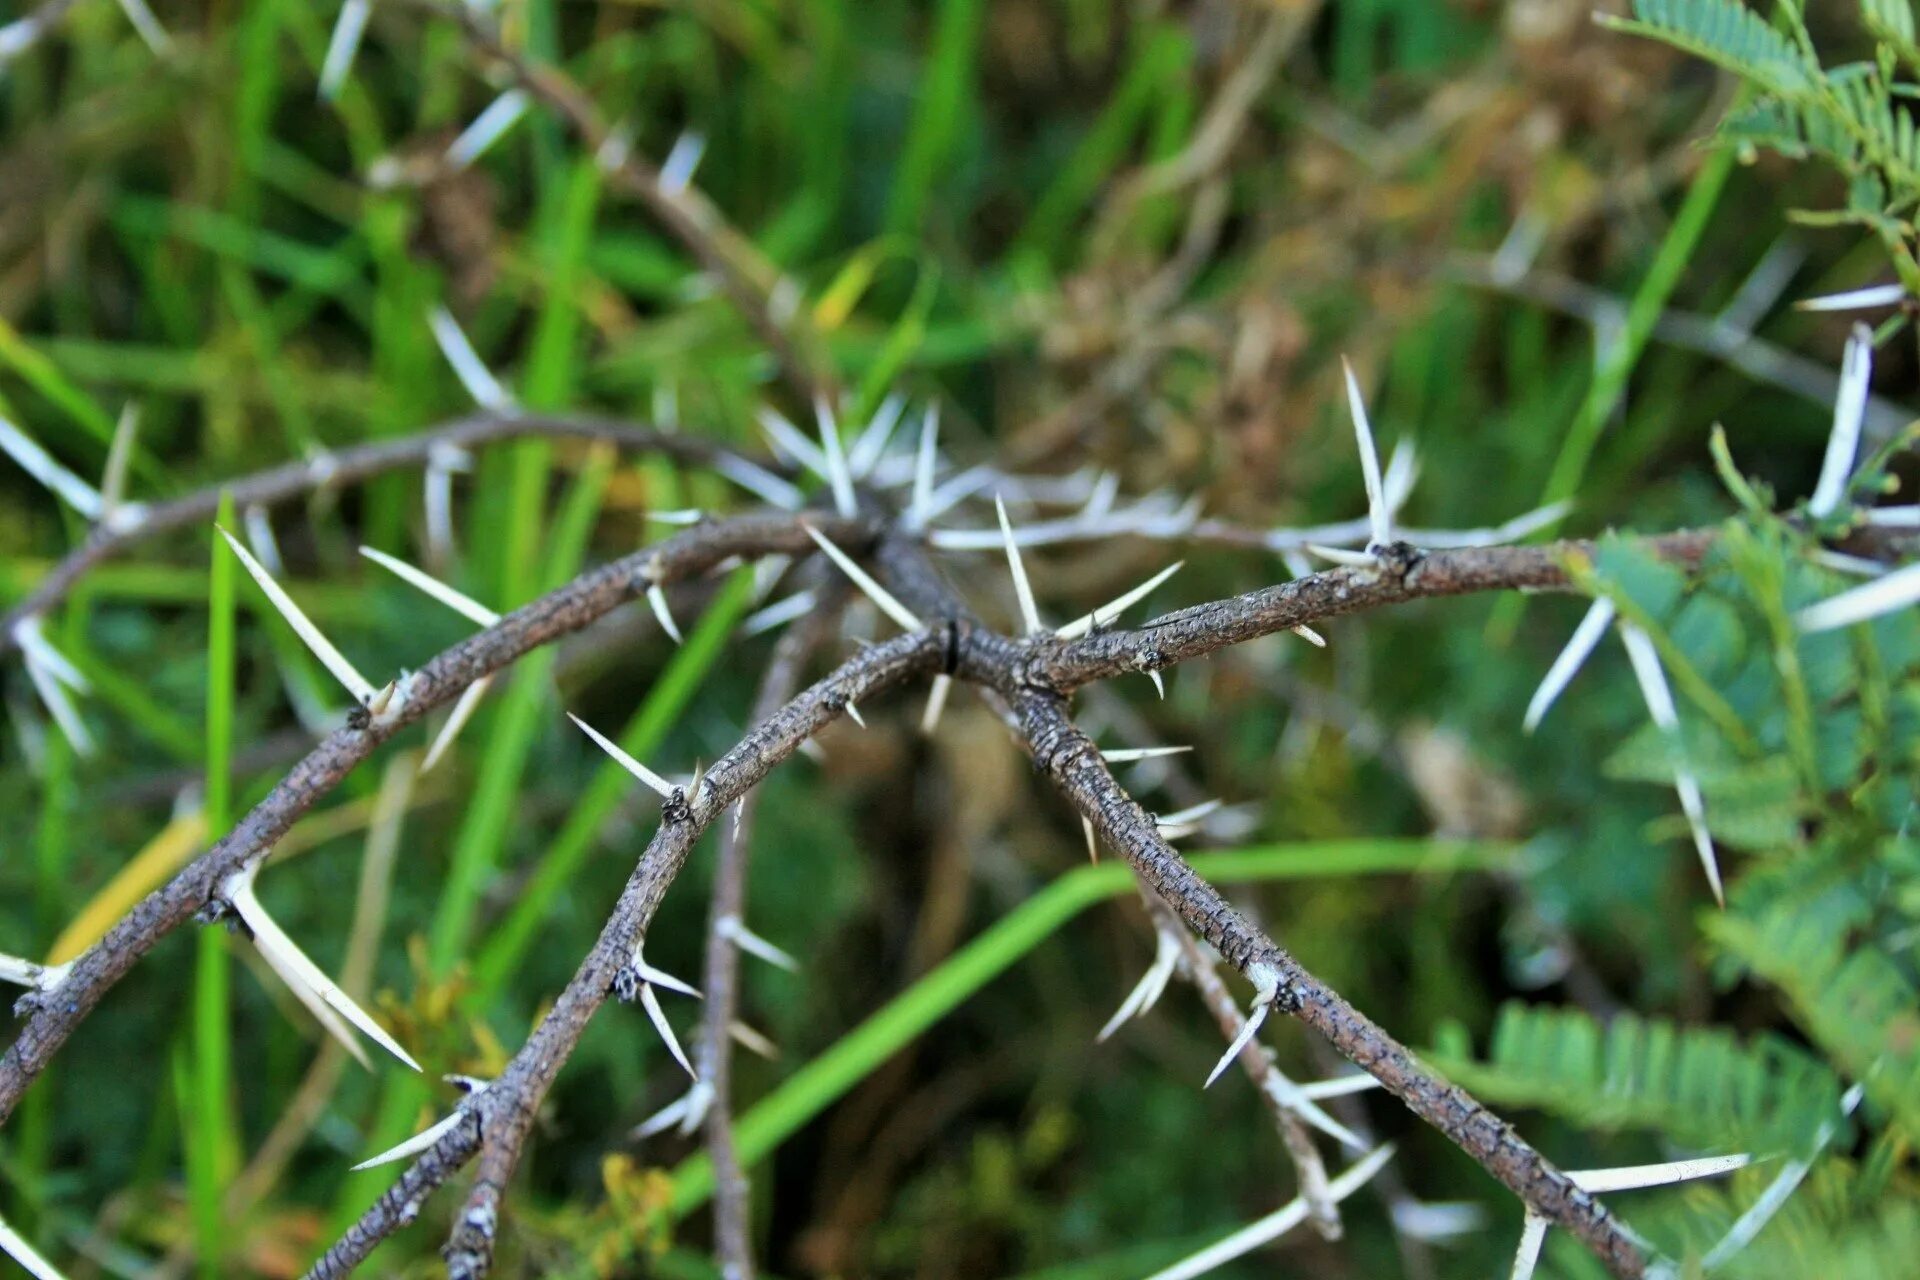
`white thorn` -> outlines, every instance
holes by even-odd
[[[1149,668],[1146,673],[1154,685],[1159,699],[1164,701],[1166,694],[1164,681],[1159,668]]]
[[[257,504],[248,504],[241,513],[245,534],[250,548],[267,572],[277,577],[284,572],[284,563],[270,519],[264,507]]]
[[[824,479],[828,476],[830,468],[825,454],[820,447],[782,414],[770,407],[763,407],[756,412],[756,419],[776,452],[784,455]]]
[[[530,103],[526,91],[512,87],[501,94],[481,112],[447,149],[446,162],[455,170],[466,169],[497,142],[526,112]]]
[[[1156,816],[1155,823],[1164,833],[1171,829],[1189,828],[1205,817],[1220,809],[1223,803],[1220,799],[1215,798],[1173,813]]]
[[[62,684],[78,693],[85,694],[91,692],[91,685],[84,675],[45,635],[42,619],[36,614],[23,619],[15,626],[12,635],[24,658],[45,668],[48,673]]]
[[[1085,635],[1095,627],[1111,621],[1126,609],[1143,599],[1182,568],[1185,561],[1177,561],[1139,585],[1104,605],[1058,629],[1056,633],[1060,638],[1069,639]]]
[[[1357,1072],[1325,1080],[1308,1082],[1296,1086],[1299,1096],[1316,1100],[1354,1094],[1384,1087],[1379,1079],[1364,1072]]]
[[[651,984],[643,984],[640,990],[640,999],[648,1017],[676,1060],[692,1079],[697,1081],[698,1077],[666,1018]]]
[[[432,743],[422,762],[421,773],[429,771],[436,766],[475,711],[488,690],[492,679],[490,675],[479,678],[463,690],[444,724]]]
[[[684,644],[684,638],[670,611],[664,588],[661,584],[655,583],[646,590],[646,599],[655,617],[662,628],[677,645]]]
[[[1129,763],[1191,752],[1194,748],[1189,745],[1177,746],[1115,749],[1101,751],[1102,758],[1111,763]]]
[[[1096,1043],[1104,1043],[1126,1022],[1149,1012],[1163,993],[1177,966],[1181,950],[1181,940],[1164,929],[1156,929],[1156,948],[1154,960],[1114,1014],[1096,1035]]]
[[[1524,513],[1498,525],[1462,530],[1425,530],[1403,529],[1399,536],[1405,541],[1430,549],[1469,548],[1495,546],[1520,540],[1557,523],[1573,509],[1573,500],[1561,500]]]
[[[659,171],[659,185],[667,195],[677,196],[684,193],[689,186],[706,149],[706,135],[689,129],[679,135]]]
[[[1343,356],[1342,361],[1351,417],[1358,447],[1368,501],[1372,546],[1386,546],[1392,543],[1391,514],[1387,502],[1376,449],[1362,394],[1351,364]]]
[[[1290,628],[1294,634],[1319,648],[1326,648],[1328,643],[1324,636],[1311,626],[1302,624]]]
[[[750,636],[774,629],[804,616],[813,611],[817,603],[817,598],[812,591],[800,591],[782,600],[763,608],[748,616],[741,624],[741,634]]]
[[[118,0],[124,14],[153,54],[157,57],[164,57],[170,52],[171,42],[167,33],[144,0]]]
[[[0,70],[35,43],[44,29],[37,20],[41,15],[33,14],[0,26]]]
[[[1658,1186],[1728,1173],[1752,1163],[1753,1157],[1748,1154],[1688,1159],[1651,1165],[1614,1168],[1568,1173],[1569,1179],[1583,1191],[1598,1194]]]
[[[1370,553],[1316,543],[1306,543],[1305,549],[1315,555],[1332,563],[1348,567],[1370,568],[1378,565],[1378,558]]]
[[[1598,597],[1593,601],[1562,650],[1551,665],[1528,705],[1523,721],[1523,732],[1530,734],[1536,729],[1559,696],[1566,689],[1605,634],[1616,614],[1616,607],[1608,597]]]
[[[858,511],[851,472],[841,445],[838,427],[832,410],[823,398],[815,402],[816,417],[827,469],[826,473],[833,495],[837,511],[844,518],[854,518]]]
[[[920,516],[922,527],[942,515],[954,506],[984,489],[1000,476],[991,466],[979,465],[951,477],[932,492]],[[983,546],[992,544],[983,542]]]
[[[63,1276],[54,1266],[35,1250],[2,1219],[0,1219],[0,1249],[10,1256],[36,1280],[64,1280]]]
[[[5,982],[44,992],[56,989],[65,979],[72,967],[72,962],[58,965],[44,965],[17,957],[0,954],[0,982]]]
[[[799,972],[799,961],[789,953],[752,931],[737,916],[727,916],[718,922],[719,931],[742,950],[768,963],[791,972]]]
[[[1837,572],[1868,578],[1884,577],[1889,570],[1888,565],[1880,561],[1833,551],[1824,547],[1815,547],[1808,550],[1809,559],[1814,563]]]
[[[1530,1280],[1534,1273],[1544,1242],[1549,1224],[1546,1219],[1528,1210],[1524,1217],[1523,1230],[1510,1274],[1510,1280]]]
[[[437,578],[406,562],[374,548],[362,545],[359,550],[364,557],[385,568],[416,588],[483,627],[491,627],[500,622],[502,616]]]
[[[1799,300],[1794,305],[1795,309],[1804,311],[1833,312],[1872,308],[1897,304],[1904,300],[1906,293],[1904,286],[1898,283],[1890,283]]]
[[[1402,438],[1396,442],[1388,460],[1383,478],[1383,492],[1386,508],[1390,515],[1396,518],[1409,497],[1420,473],[1420,460],[1417,448],[1410,439]]]
[[[1872,372],[1872,333],[1865,325],[1856,324],[1846,346],[1830,434],[1817,485],[1808,503],[1808,513],[1817,519],[1831,515],[1845,494],[1852,472],[1864,419]]]
[[[677,1126],[685,1134],[698,1126],[710,1107],[713,1091],[710,1084],[700,1081],[691,1086],[688,1091],[634,1128],[630,1133],[631,1140],[640,1141]]]
[[[1090,863],[1098,863],[1098,845],[1095,831],[1091,820],[1083,815],[1081,821]]]
[[[848,452],[848,463],[851,473],[857,478],[866,478],[879,463],[905,408],[907,398],[901,393],[896,392],[886,397]]]
[[[770,1060],[777,1060],[780,1055],[779,1047],[766,1036],[742,1021],[735,1019],[728,1024],[729,1034],[733,1040],[758,1056]]]
[[[458,1110],[421,1132],[382,1152],[351,1167],[350,1171],[357,1172],[414,1156],[432,1147],[464,1120],[464,1111]]]
[[[1181,1261],[1154,1274],[1148,1280],[1194,1280],[1276,1239],[1306,1220],[1309,1210],[1305,1197],[1297,1197],[1281,1208]],[[1372,1178],[1394,1155],[1394,1146],[1386,1144],[1370,1152],[1328,1183],[1329,1197],[1336,1202],[1346,1199]]]
[[[1030,582],[1002,498],[996,494],[995,503],[1009,565],[1027,635],[1036,636],[1043,634],[1045,630],[1040,620]]]
[[[727,478],[774,507],[791,511],[800,509],[805,503],[805,494],[790,482],[743,458],[723,453],[713,463],[714,469]]]
[[[1906,608],[1920,601],[1920,563],[1903,568],[1802,610],[1794,618],[1801,632],[1813,633],[1830,630],[1865,621]]]
[[[862,567],[810,524],[803,522],[803,527],[815,543],[880,609],[905,630],[914,631],[923,629],[924,625],[918,617],[867,573]]]
[[[1678,716],[1656,648],[1644,631],[1631,624],[1622,624],[1621,636],[1652,720],[1668,740],[1674,763],[1676,789],[1704,870],[1717,903],[1725,907],[1724,893],[1716,856],[1706,824],[1703,804],[1696,780],[1686,763]]]
[[[253,934],[256,948],[296,990],[303,986],[372,1040],[415,1071],[421,1070],[418,1063],[368,1014],[303,953],[296,943],[274,922],[259,901],[253,887],[258,868],[257,862],[229,878],[222,890],[228,901]]]
[[[850,699],[845,702],[846,713],[860,728],[866,729],[867,725],[855,702]]]
[[[359,48],[371,13],[371,0],[345,0],[331,33],[318,83],[318,98],[325,103],[334,101],[343,87]]]
[[[1268,1068],[1259,1082],[1264,1093],[1280,1106],[1297,1114],[1304,1122],[1353,1150],[1362,1151],[1368,1149],[1359,1136],[1326,1113],[1314,1099],[1321,1094],[1309,1091],[1326,1086],[1327,1081],[1305,1086],[1293,1082],[1269,1057]],[[1345,1080],[1337,1082],[1348,1087],[1326,1091],[1325,1096],[1338,1096],[1342,1093],[1360,1091]],[[1363,1081],[1372,1080],[1369,1076],[1362,1075],[1358,1078]]]
[[[117,422],[102,476],[100,495],[103,520],[126,508],[125,498],[134,443],[138,434],[141,416],[137,403],[130,401],[124,406]]]
[[[1248,1018],[1208,1077],[1203,1087],[1210,1087],[1253,1039],[1266,1019],[1278,992],[1278,983],[1275,981],[1263,986],[1256,992]]]
[[[370,707],[379,693],[317,628],[272,576],[264,569],[242,543],[224,528],[216,526],[221,535],[276,609],[308,647],[362,707]]]
[[[706,513],[697,507],[672,510],[650,510],[645,517],[651,522],[675,526],[689,526],[697,524],[706,518]]]
[[[909,527],[922,528],[930,519],[937,453],[937,442],[939,427],[939,404],[929,404],[923,415],[910,501],[906,517]]]
[[[496,413],[509,413],[515,408],[512,397],[480,359],[457,321],[445,307],[437,306],[431,310],[428,317],[431,330],[444,356],[469,396],[483,408]]]
[[[624,121],[617,124],[608,131],[595,153],[595,164],[602,173],[612,173],[624,167],[630,158],[635,138],[632,126]]]
[[[644,982],[675,993],[698,999],[702,998],[699,990],[688,983],[645,961],[643,952],[644,940],[634,947],[630,965]]]
[[[88,521],[98,520],[103,512],[102,495],[85,481],[57,462],[39,444],[4,417],[0,417],[0,448],[35,479]]]
[[[471,458],[462,450],[449,447],[438,447],[430,451],[427,465],[423,473],[423,502],[427,531],[428,554],[431,562],[437,565],[447,564],[453,556],[454,536],[452,513],[452,477],[457,472],[465,472],[471,469]]]
[[[934,676],[929,693],[928,701],[920,722],[920,732],[926,736],[930,736],[935,732],[942,717],[950,694],[953,682],[952,677],[942,674]]]
[[[76,753],[83,757],[91,756],[95,749],[94,741],[65,687],[39,662],[29,659],[25,665],[30,682],[49,713]]]
[[[603,750],[632,775],[664,798],[671,798],[676,790],[670,782],[641,763],[618,745],[569,711],[568,717]]]

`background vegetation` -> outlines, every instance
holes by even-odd
[[[1352,518],[1362,502],[1336,357],[1360,368],[1382,440],[1416,439],[1425,466],[1404,520],[1427,529],[1484,525],[1571,496],[1570,533],[1710,526],[1738,511],[1707,447],[1718,423],[1740,471],[1788,508],[1814,487],[1849,317],[1794,312],[1791,299],[1914,273],[1906,4],[1820,5],[1811,34],[1837,80],[1810,71],[1784,18],[1777,50],[1689,23],[1715,6],[1643,6],[1642,19],[1741,74],[1592,23],[1588,0],[1086,1],[707,0],[663,5],[506,0],[505,30],[570,71],[649,156],[703,133],[699,186],[788,274],[859,405],[895,389],[941,404],[949,449],[1049,473],[1094,466],[1259,528]],[[1585,602],[1480,598],[1417,605],[1330,626],[1326,651],[1266,641],[1090,702],[1090,721],[1198,748],[1178,769],[1148,763],[1134,779],[1167,809],[1222,795],[1231,806],[1195,843],[1266,851],[1214,864],[1239,901],[1353,1001],[1519,1120],[1528,1138],[1569,1168],[1645,1162],[1699,1149],[1826,1153],[1735,1274],[1900,1275],[1920,1237],[1913,1171],[1916,867],[1910,813],[1920,638],[1908,617],[1797,649],[1780,620],[1840,581],[1805,562],[1802,530],[1750,513],[1697,589],[1622,544],[1598,561],[1596,586],[1657,632],[1673,665],[1734,905],[1713,907],[1623,654],[1607,645],[1532,738],[1520,714]],[[132,492],[150,499],[468,411],[425,320],[444,304],[524,405],[659,420],[751,448],[771,366],[751,331],[553,118],[532,112],[469,170],[445,171],[444,147],[497,93],[451,24],[383,4],[337,104],[315,101],[333,11],[288,0],[155,6],[172,39],[156,56],[114,5],[88,0],[0,74],[0,410],[83,475],[97,475],[123,404],[142,414]],[[776,1275],[1087,1277],[1142,1274],[1292,1196],[1291,1169],[1243,1078],[1199,1090],[1220,1038],[1184,988],[1096,1051],[1092,1038],[1152,953],[1118,869],[1088,872],[1077,824],[971,699],[923,741],[917,700],[897,699],[772,779],[755,841],[754,927],[805,960],[800,974],[750,969],[744,1009],[781,1055],[741,1061],[737,1085],[766,1265]],[[749,593],[725,583],[676,649],[636,612],[523,664],[442,766],[404,797],[367,769],[297,830],[261,891],[285,927],[337,973],[359,918],[382,1014],[435,1077],[496,1070],[576,964],[651,828],[651,804],[563,722],[564,705],[679,770],[736,739],[768,641],[732,635]],[[0,1213],[83,1274],[139,1274],[169,1252],[211,1274],[292,1275],[392,1178],[346,1167],[446,1111],[451,1092],[351,1067],[316,1081],[313,1029],[235,940],[206,929],[168,942],[81,1032],[0,1138]],[[52,630],[96,688],[84,711],[101,749],[78,758],[11,665],[0,772],[0,918],[4,950],[63,959],[123,908],[127,867],[190,854],[267,789],[339,696],[260,599],[196,536],[92,573]],[[501,1274],[705,1275],[697,1142],[624,1137],[683,1087],[644,1020],[609,1010],[560,1078],[513,1204]],[[459,484],[453,581],[501,608],[660,533],[649,512],[740,504],[713,476],[539,442],[489,449]],[[1509,1265],[1520,1206],[1389,1100],[1342,1114],[1404,1147],[1336,1245],[1297,1235],[1228,1275],[1489,1276]],[[464,623],[359,561],[357,543],[421,558],[419,481],[407,475],[275,514],[274,530],[301,602],[368,670],[397,670],[466,634]],[[19,598],[85,530],[20,473],[0,472],[0,600]],[[1766,1166],[1726,1183],[1626,1199],[1632,1223],[1676,1253],[1704,1250],[1775,1174]],[[1089,554],[1030,557],[1043,595],[1078,613],[1162,564],[1168,547],[1118,538]],[[1286,577],[1264,550],[1190,553],[1165,608]],[[697,858],[650,934],[649,960],[697,972],[707,865]],[[1876,355],[1870,439],[1895,440],[1915,376],[1912,337],[1889,332]],[[238,1208],[221,1195],[297,1100],[308,1132]],[[1288,1024],[1267,1034],[1296,1078],[1330,1073],[1335,1060]],[[387,1246],[382,1273],[434,1273],[433,1222]],[[1004,566],[956,561],[961,586],[1005,617]],[[1472,1205],[1438,1241],[1415,1200]],[[1866,1080],[1861,1118],[1834,1129],[1841,1089]],[[1546,1267],[1585,1276],[1595,1264],[1556,1239]],[[392,860],[388,892],[362,868],[383,840]],[[1731,107],[1739,146],[1701,145]],[[232,788],[202,780],[231,749]]]

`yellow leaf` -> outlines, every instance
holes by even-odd
[[[48,964],[61,964],[73,959],[95,943],[146,895],[158,887],[201,850],[208,838],[205,816],[196,812],[177,817],[140,850],[84,907],[55,941],[48,956]]]

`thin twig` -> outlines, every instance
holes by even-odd
[[[1285,1102],[1287,1088],[1271,1050],[1256,1041],[1249,1041],[1240,1052],[1239,1061],[1272,1114],[1277,1130],[1298,1174],[1300,1194],[1308,1206],[1310,1219],[1324,1239],[1337,1240],[1344,1234],[1338,1207],[1329,1191],[1326,1167],[1305,1126]],[[1229,1043],[1240,1037],[1245,1019],[1215,968],[1215,961],[1184,926],[1169,904],[1142,881],[1139,888],[1157,927],[1169,926],[1182,941],[1183,961],[1179,972],[1193,985]]]
[[[468,449],[528,437],[605,442],[624,450],[658,452],[685,462],[709,465],[724,457],[739,458],[734,452],[705,439],[601,418],[519,414],[483,414],[460,418],[402,437],[382,440],[290,463],[147,506],[138,521],[99,523],[85,542],[54,566],[17,605],[0,617],[0,657],[17,647],[17,625],[58,605],[86,571],[160,534],[203,525],[213,520],[223,493],[231,493],[236,509],[267,508],[332,487],[350,485],[390,471],[424,465],[443,449]]]
[[[504,44],[483,6],[445,3],[441,0],[407,0],[413,7],[458,25],[474,48],[503,66],[521,90],[564,117],[589,153],[599,156],[611,180],[633,197],[694,256],[703,270],[710,273],[777,360],[786,385],[804,405],[832,399],[832,378],[804,346],[807,330],[798,322],[799,308],[783,320],[777,294],[784,286],[779,274],[692,184],[664,182],[661,170],[626,147],[609,147],[614,134],[589,95],[561,70]]]
[[[752,831],[758,792],[741,796],[735,816],[724,826],[715,864],[702,982],[705,1000],[696,1059],[699,1081],[694,1088],[706,1090],[711,1102],[705,1118],[706,1145],[714,1170],[714,1223],[715,1251],[725,1280],[751,1280],[755,1273],[751,1241],[751,1205],[749,1181],[739,1159],[732,1128],[731,1073],[734,1023],[738,1008],[740,949],[725,922],[745,922]],[[763,674],[751,715],[755,722],[766,720],[794,695],[809,660],[829,640],[839,621],[845,589],[837,584],[815,588],[830,595],[780,636]]]

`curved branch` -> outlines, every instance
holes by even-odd
[[[230,833],[139,904],[75,962],[58,987],[23,998],[32,1015],[0,1061],[0,1125],[6,1121],[29,1085],[106,992],[166,935],[208,904],[228,876],[263,857],[292,823],[400,729],[456,697],[476,680],[504,668],[528,651],[584,627],[656,583],[674,581],[705,572],[730,557],[807,553],[813,545],[799,519],[789,516],[754,515],[703,526],[589,572],[434,657],[412,676],[388,713],[343,727],[323,739]],[[808,517],[814,525],[855,546],[872,536],[867,525],[823,516]]]
[[[594,945],[551,1009],[499,1078],[470,1103],[480,1124],[457,1126],[418,1159],[397,1188],[386,1195],[309,1271],[310,1280],[344,1276],[383,1238],[409,1221],[408,1212],[458,1164],[479,1151],[478,1174],[443,1252],[451,1280],[474,1280],[488,1272],[496,1239],[501,1199],[521,1156],[541,1101],[593,1016],[613,992],[668,889],[701,833],[807,739],[843,713],[849,702],[863,700],[910,677],[935,670],[944,652],[944,638],[937,632],[921,630],[866,649],[762,721],[705,773],[692,795],[678,793],[664,804],[661,822]]]
[[[1522,1199],[1535,1212],[1577,1236],[1616,1276],[1632,1278],[1645,1274],[1645,1261],[1636,1245],[1605,1208],[1471,1096],[1420,1065],[1409,1050],[1307,970],[1230,905],[1161,838],[1153,819],[1113,778],[1093,743],[1071,723],[1062,696],[1040,688],[1007,689],[1033,756],[1085,818],[1223,958],[1272,995],[1274,1006],[1304,1021]]]
[[[605,442],[628,451],[656,451],[693,464],[742,456],[704,439],[597,418],[514,413],[470,415],[408,435],[327,453],[225,482],[140,509],[139,519],[98,524],[86,541],[60,561],[23,600],[0,617],[0,657],[18,646],[13,632],[20,623],[59,604],[88,569],[160,534],[207,523],[215,517],[222,495],[230,492],[237,509],[272,506],[336,485],[356,483],[390,471],[427,464],[438,451],[472,449],[499,442],[530,437]]]
[[[1590,541],[1566,541],[1553,544],[1425,551],[1401,543],[1389,548],[1376,566],[1339,568],[1167,614],[1138,629],[1098,633],[1076,641],[1039,645],[1029,665],[1029,678],[1065,693],[1095,680],[1159,669],[1260,637],[1334,617],[1412,600],[1502,590],[1566,590],[1572,585],[1564,566],[1569,557],[1590,557],[1595,549]],[[1714,538],[1712,531],[1689,531],[1646,540],[1647,547],[1664,558],[1697,565]]]

